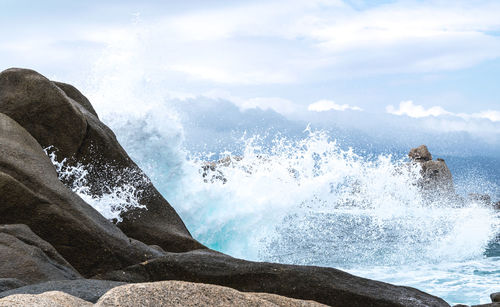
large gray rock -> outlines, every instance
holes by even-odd
[[[14,278],[0,278],[0,293],[6,291],[17,288],[22,287],[26,285],[26,283],[21,281],[21,280]]]
[[[304,300],[311,300],[325,304],[335,306],[450,306],[441,299],[409,287],[402,287],[358,277],[336,269],[310,266],[302,266],[252,262],[233,258],[223,254],[207,250],[200,250],[183,253],[170,253],[166,256],[148,261],[120,270],[103,274],[97,277],[101,279],[134,282],[146,282],[166,280],[179,280],[219,285],[233,288],[240,291],[249,292],[264,292]]]
[[[0,112],[7,114],[27,130],[44,148],[54,146],[59,161],[66,158],[69,163],[83,163],[88,171],[87,179],[90,191],[95,196],[99,196],[116,186],[131,184],[138,190],[142,191],[139,197],[139,202],[145,208],[135,208],[122,214],[123,221],[117,224],[128,236],[148,244],[161,246],[165,250],[176,252],[204,248],[200,243],[193,239],[177,213],[155,188],[147,177],[130,158],[120,145],[112,131],[99,120],[89,101],[80,92],[70,85],[52,82],[35,71],[25,69],[11,68],[0,73]]]
[[[93,305],[92,303],[83,300],[67,294],[62,292],[52,291],[36,295],[28,294],[18,294],[6,297],[0,300],[0,307],[24,307],[28,306],[39,307],[89,307]]]
[[[16,294],[39,294],[50,291],[56,291],[63,292],[86,301],[95,303],[104,294],[111,289],[127,284],[123,282],[87,279],[79,279],[77,280],[52,281],[36,284],[26,286],[14,289],[8,291],[0,292],[0,298],[1,298]]]
[[[54,167],[49,159],[35,139],[17,123],[6,115],[0,113],[0,224],[25,224],[38,236],[52,245],[62,257],[68,261],[82,276],[90,276],[136,263],[161,255],[161,252],[135,240],[131,240],[126,236],[114,225],[107,220],[94,209],[60,182]]]
[[[154,307],[159,306],[173,306],[179,307],[188,306],[211,306],[272,307],[282,306],[293,307],[320,307],[325,305],[312,301],[306,301],[293,299],[275,295],[262,293],[244,293],[227,287],[198,283],[194,283],[178,281],[161,281],[163,282],[132,284],[118,287],[111,290],[102,296],[95,306],[98,307],[111,307],[118,306],[125,307],[148,306]]]
[[[57,279],[72,279],[81,278],[80,274],[63,258],[59,254],[50,244],[43,240],[35,234],[25,225],[0,225],[0,263],[0,277],[5,278],[15,278],[26,283],[33,283]]]

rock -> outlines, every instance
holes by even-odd
[[[230,288],[199,283],[194,283],[178,281],[161,281],[163,282],[132,284],[123,286],[112,289],[101,297],[95,306],[100,307],[122,306],[120,307],[151,306],[236,306],[274,307],[278,306],[303,307],[325,306],[325,305],[310,301],[303,301],[270,294],[260,293],[248,293],[240,292]]]
[[[488,303],[488,304],[473,305],[470,307],[500,307],[500,303]]]
[[[500,201],[496,202],[493,206],[493,209],[498,210],[500,210]]]
[[[130,158],[118,142],[113,132],[97,118],[95,112],[86,98],[72,86],[60,83],[54,83],[32,70],[13,68],[0,72],[0,112],[7,114],[24,127],[44,148],[53,146],[60,161],[67,158],[68,163],[82,163],[88,172],[87,179],[92,196],[99,196],[117,186],[130,184],[140,191],[139,202],[145,208],[135,208],[123,213],[121,222],[117,225],[126,235],[150,245],[158,245],[168,251],[178,252],[206,248],[193,239],[177,213],[155,188],[147,177]]]
[[[474,193],[470,193],[468,196],[468,200],[471,202],[474,202],[479,203],[485,205],[491,205],[492,203],[491,197],[489,195],[483,194]]]
[[[140,242],[132,241],[115,226],[103,217],[94,209],[66,187],[59,181],[55,169],[50,160],[33,137],[15,121],[0,112],[0,224],[25,224],[38,236],[53,246],[61,256],[65,258],[82,276],[90,276],[136,263],[162,255],[162,253]]]
[[[432,160],[432,156],[428,149],[426,145],[421,145],[420,147],[414,148],[411,149],[408,155],[412,161],[423,162],[430,161]]]
[[[500,302],[500,292],[498,292],[490,294],[490,299],[491,297],[492,302]]]
[[[6,297],[0,300],[0,307],[23,307],[27,306],[46,307],[89,307],[93,304],[62,292],[55,291],[51,291],[36,295],[24,294],[19,294]]]
[[[220,285],[246,292],[265,292],[302,300],[311,300],[332,306],[450,306],[441,299],[409,287],[402,287],[358,277],[336,269],[330,268],[252,262],[238,259],[219,253],[207,250],[199,250],[183,253],[168,253],[166,256],[148,261],[120,270],[103,274],[96,277],[101,279],[134,282],[146,282],[166,280],[178,280]]]
[[[95,303],[104,294],[112,288],[125,285],[127,283],[122,282],[88,279],[77,279],[79,280],[57,281],[52,281],[30,285],[4,292],[0,292],[0,298],[16,294],[40,294],[49,291],[56,291],[63,292],[86,301]]]
[[[419,182],[420,187],[424,197],[429,201],[445,201],[454,203],[458,206],[464,202],[457,194],[456,196],[452,175],[448,167],[443,159],[439,158],[436,160],[432,160],[432,156],[425,145],[422,145],[416,148],[412,148],[408,154],[411,160],[420,165],[422,177]]]
[[[22,287],[26,285],[26,283],[19,280],[15,278],[0,278],[0,292],[2,292],[17,288]]]
[[[63,90],[66,95],[82,106],[89,112],[95,116],[98,117],[98,116],[92,105],[88,99],[77,89],[73,86],[72,85],[60,82],[52,81],[56,86]]]
[[[63,258],[59,254],[50,244],[43,240],[35,234],[25,225],[0,225],[0,257],[2,260],[0,263],[0,277],[5,277],[16,278],[26,283],[33,283],[57,279],[72,279],[81,278],[80,274]]]

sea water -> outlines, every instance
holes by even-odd
[[[294,264],[336,267],[356,275],[400,285],[411,286],[446,299],[450,304],[459,303],[477,304],[489,302],[489,294],[499,290],[500,280],[500,249],[498,245],[499,213],[481,203],[470,202],[465,206],[443,201],[429,203],[422,197],[417,183],[420,177],[420,167],[401,156],[360,154],[353,148],[345,148],[324,131],[316,131],[307,127],[302,138],[276,137],[270,141],[259,136],[244,136],[235,143],[234,152],[190,152],[172,127],[162,130],[154,127],[158,123],[151,114],[151,118],[114,117],[108,120],[126,149],[152,179],[155,185],[178,212],[195,238],[210,248],[244,259]],[[58,163],[59,172],[65,176],[70,173],[80,177],[73,189],[109,219],[118,218],[122,211],[137,205],[134,191],[127,187],[119,187],[100,198],[91,197],[85,187],[85,170],[81,167],[63,170]],[[463,174],[456,180],[458,192],[468,190],[471,185],[486,187],[494,193],[499,191],[493,184],[477,176],[468,177]]]

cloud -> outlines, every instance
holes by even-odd
[[[399,103],[399,108],[397,109],[392,105],[386,106],[386,112],[395,115],[406,115],[410,117],[417,118],[432,116],[448,115],[453,114],[438,106],[434,106],[430,108],[426,109],[423,106],[414,104],[413,101],[403,101]]]
[[[321,112],[333,110],[338,111],[354,110],[355,111],[361,111],[363,110],[359,107],[355,106],[351,106],[347,104],[344,104],[340,105],[335,103],[334,101],[328,100],[323,99],[309,105],[308,108],[309,111]]]
[[[467,113],[456,113],[450,112],[439,106],[433,106],[427,109],[421,105],[416,105],[411,101],[401,101],[398,108],[396,108],[392,105],[388,105],[386,108],[386,112],[391,114],[400,116],[405,115],[414,118],[435,117],[444,116],[457,117],[465,120],[476,119],[486,119],[492,122],[500,122],[500,111],[490,110],[474,113],[469,114]]]

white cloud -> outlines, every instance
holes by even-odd
[[[430,116],[451,115],[452,114],[441,107],[436,106],[426,109],[423,106],[414,104],[413,101],[403,101],[399,103],[399,107],[397,110],[394,106],[390,105],[386,107],[386,112],[396,115],[406,115],[410,117],[417,118],[427,117]]]
[[[401,101],[398,108],[396,108],[392,105],[388,105],[386,108],[386,112],[395,115],[404,115],[415,118],[421,118],[433,116],[433,117],[437,117],[445,115],[448,116],[461,118],[466,120],[473,119],[486,119],[492,122],[500,122],[500,111],[490,110],[470,114],[466,113],[456,113],[450,112],[439,106],[433,106],[427,109],[421,105],[416,105],[411,101]]]
[[[363,110],[359,107],[355,106],[351,106],[347,104],[343,104],[341,105],[334,102],[335,101],[327,100],[323,99],[309,105],[308,108],[309,111],[321,112],[333,110],[338,111],[354,110],[355,111],[361,111]]]

